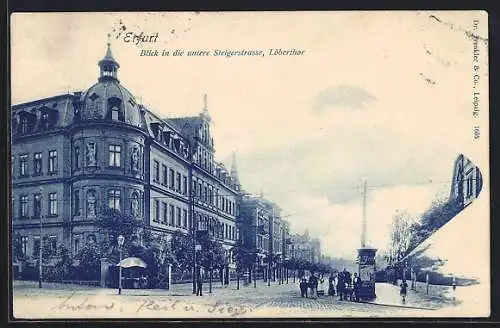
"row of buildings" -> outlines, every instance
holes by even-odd
[[[223,244],[228,260],[228,271],[235,270],[231,250],[238,240],[258,255],[263,266],[266,258],[273,257],[278,262],[287,258],[287,248],[295,254],[313,259],[314,255],[303,251],[304,243],[298,236],[296,245],[290,235],[288,222],[281,217],[281,209],[276,204],[261,197],[254,197],[244,191],[240,183],[234,156],[231,171],[215,159],[215,143],[211,133],[211,119],[208,111],[206,95],[201,113],[197,116],[176,118],[163,118],[144,106],[118,80],[119,63],[113,58],[109,43],[105,57],[98,62],[100,73],[97,82],[84,92],[60,95],[12,106],[11,119],[12,142],[11,159],[12,202],[11,215],[13,232],[21,238],[21,250],[27,257],[36,258],[36,250],[40,242],[40,224],[51,245],[65,244],[74,256],[87,242],[97,242],[106,237],[95,227],[103,208],[111,208],[141,220],[153,235],[165,234],[170,235],[178,229],[186,233],[196,230],[206,231]]]

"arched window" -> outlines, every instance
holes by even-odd
[[[135,190],[132,194],[131,199],[131,212],[132,216],[137,217],[140,215],[139,200],[139,195]]]
[[[117,108],[116,106],[112,108],[112,120],[119,120],[119,111],[118,106]]]
[[[87,216],[90,217],[96,217],[96,195],[94,190],[89,190],[87,193]]]
[[[122,105],[122,100],[116,97],[112,97],[108,99],[108,109],[107,118],[112,120],[119,121],[124,121],[124,117],[121,109]]]

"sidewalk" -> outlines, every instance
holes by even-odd
[[[428,309],[435,310],[444,307],[454,306],[458,304],[450,295],[449,291],[452,288],[448,286],[430,285],[429,288],[429,295],[426,294],[426,287],[424,283],[417,283],[416,290],[412,290],[408,287],[408,291],[405,304],[401,299],[399,286],[388,283],[376,283],[375,289],[376,295],[376,299],[367,303],[391,306],[405,307],[409,308]]]

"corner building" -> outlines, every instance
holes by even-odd
[[[113,208],[142,220],[153,233],[173,233],[176,229],[186,233],[191,229],[205,230],[222,242],[227,253],[226,276],[234,267],[230,250],[240,234],[235,224],[237,212],[236,198],[240,189],[235,166],[230,174],[223,164],[214,161],[215,147],[210,131],[210,118],[206,104],[199,116],[173,119],[163,119],[142,105],[118,80],[119,63],[115,60],[108,44],[105,56],[98,64],[100,72],[97,82],[84,92],[56,96],[12,106],[12,181],[12,206],[11,213],[14,233],[21,236],[22,250],[28,257],[35,258],[34,253],[40,240],[39,224],[42,218],[43,233],[54,246],[63,243],[75,255],[86,242],[97,242],[102,238],[96,225],[103,207]]]

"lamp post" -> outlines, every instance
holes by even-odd
[[[39,288],[42,288],[43,264],[42,265],[43,260],[43,256],[42,252],[43,246],[43,240],[42,233],[43,229],[42,226],[43,206],[43,190],[44,189],[40,188],[40,210],[39,217],[40,215],[39,222],[39,231],[40,235],[39,252],[39,277],[38,282]]]
[[[122,247],[124,243],[125,238],[123,235],[119,235],[118,238],[117,243],[118,241],[119,255],[119,285],[118,294],[120,295],[122,291],[122,263],[121,265],[122,257]]]
[[[289,282],[288,267],[289,269],[289,259],[287,256],[285,259],[285,266],[286,280],[287,285]]]

